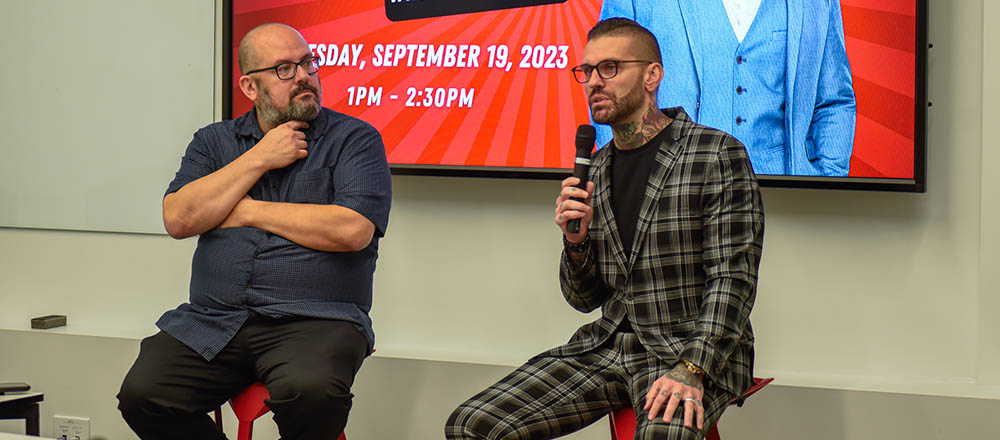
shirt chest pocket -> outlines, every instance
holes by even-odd
[[[323,169],[306,170],[299,173],[295,178],[289,200],[292,203],[327,204],[332,203],[335,189],[332,180],[331,171],[328,167]]]

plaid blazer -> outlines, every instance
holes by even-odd
[[[602,318],[578,329],[569,342],[546,353],[552,355],[573,355],[593,348],[605,342],[626,315],[643,345],[670,366],[683,357],[706,370],[706,385],[713,384],[736,397],[752,384],[754,338],[749,318],[755,298],[758,268],[762,250],[764,214],[758,185],[744,146],[726,133],[694,123],[679,106],[663,111],[675,120],[664,129],[669,132],[659,149],[644,192],[631,253],[625,254],[610,203],[611,189],[609,147],[595,153],[589,177],[596,185],[592,199],[596,211],[588,232],[591,242],[584,264],[576,266],[563,251],[560,268],[561,291],[569,304],[584,313],[602,307]]]

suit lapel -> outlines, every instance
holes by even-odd
[[[669,131],[659,146],[655,158],[656,162],[651,170],[645,187],[643,200],[640,209],[633,242],[626,268],[626,273],[631,273],[633,266],[645,243],[651,223],[655,219],[659,201],[663,192],[667,179],[675,164],[679,155],[677,141],[683,122],[675,119],[668,127],[663,129]]]
[[[595,193],[592,200],[597,216],[600,220],[600,226],[606,231],[608,245],[614,256],[619,268],[623,274],[627,273],[627,262],[620,236],[610,203],[611,195],[609,166],[610,168],[610,150],[601,155],[599,161],[595,164],[596,170],[594,174],[595,186]],[[609,144],[603,148],[615,148]]]

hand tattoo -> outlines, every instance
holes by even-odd
[[[679,364],[666,374],[665,376],[672,380],[688,386],[693,387],[701,391],[704,391],[703,385],[700,377],[691,372],[683,365]]]

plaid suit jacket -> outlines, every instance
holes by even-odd
[[[706,370],[707,382],[737,397],[752,384],[754,338],[749,317],[755,298],[758,268],[762,250],[764,215],[758,185],[744,146],[729,134],[694,123],[679,106],[664,112],[675,120],[664,129],[669,132],[660,146],[644,192],[631,254],[625,254],[610,203],[611,189],[609,147],[596,152],[589,177],[596,184],[592,200],[596,212],[588,231],[591,243],[584,263],[578,266],[563,252],[560,269],[561,291],[570,305],[584,313],[602,307],[602,318],[578,329],[567,344],[547,352],[552,355],[572,355],[592,349],[607,340],[626,315],[643,345],[670,366],[683,357]]]

